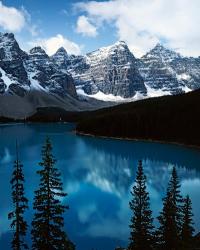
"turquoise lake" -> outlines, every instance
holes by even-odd
[[[60,169],[64,186],[64,191],[68,193],[67,197],[63,199],[63,203],[69,205],[70,209],[65,213],[65,229],[69,237],[76,245],[76,250],[113,250],[118,246],[126,246],[128,242],[130,214],[129,205],[131,187],[133,186],[138,160],[142,160],[145,173],[147,177],[147,184],[151,200],[151,207],[155,219],[162,207],[162,198],[164,197],[171,170],[175,164],[180,178],[182,194],[184,195],[189,194],[192,200],[196,232],[200,230],[200,154],[200,150],[182,146],[157,143],[102,139],[90,137],[78,136],[73,133],[73,125],[69,124],[18,124],[14,125],[0,125],[0,249],[6,250],[10,250],[10,241],[12,233],[9,227],[10,223],[7,218],[8,213],[12,210],[10,183],[9,183],[13,165],[15,158],[15,142],[18,141],[20,159],[24,166],[24,172],[26,180],[25,187],[26,195],[29,200],[29,209],[26,214],[26,218],[29,223],[29,231],[31,228],[30,224],[33,214],[32,205],[34,189],[37,189],[38,179],[36,172],[40,168],[38,164],[41,158],[41,149],[47,134],[53,142],[54,154],[57,160],[57,167]],[[29,245],[31,246],[29,237],[28,236]]]

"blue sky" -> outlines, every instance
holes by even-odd
[[[82,54],[92,51],[100,47],[110,45],[118,40],[122,40],[126,41],[131,51],[138,57],[145,53],[159,42],[185,55],[192,56],[200,56],[200,34],[198,25],[200,21],[199,8],[200,10],[200,0],[100,0],[94,1],[72,0],[0,0],[0,31],[5,32],[13,32],[23,49],[27,50],[36,45],[40,45],[45,48],[48,54],[52,54],[60,46],[65,47],[69,53]]]
[[[107,25],[106,30],[104,27],[100,28],[100,31],[97,36],[93,37],[76,32],[76,24],[78,17],[82,13],[74,9],[74,4],[80,1],[72,0],[5,0],[1,2],[5,6],[10,7],[14,7],[20,11],[21,10],[27,12],[31,19],[29,22],[28,26],[32,25],[35,29],[35,34],[34,35],[29,31],[29,27],[25,27],[18,31],[10,31],[14,32],[17,39],[22,47],[27,51],[31,46],[31,41],[33,41],[33,46],[35,40],[46,39],[53,37],[59,34],[80,46],[82,54],[95,50],[100,47],[109,45],[113,43],[118,40],[114,31],[112,25]],[[0,26],[0,31],[4,32],[8,31],[1,26]]]

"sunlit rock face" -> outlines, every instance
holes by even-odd
[[[157,45],[139,60],[138,63],[139,70],[144,80],[146,86],[156,90],[162,90],[163,94],[175,94],[187,92],[196,89],[200,87],[200,58],[195,58],[189,57],[191,58],[181,56],[180,54],[166,48],[160,44]]]
[[[57,64],[62,66],[62,68],[69,70],[72,74],[75,80],[76,85],[82,85],[82,89],[89,95],[96,94],[99,90],[105,94],[112,94],[115,96],[120,96],[126,98],[132,97],[138,92],[145,95],[146,93],[146,89],[144,85],[143,79],[139,73],[136,64],[136,59],[130,51],[128,47],[125,42],[121,41],[113,45],[108,47],[101,48],[96,51],[89,53],[85,56],[76,56],[66,57],[66,53],[62,51],[58,51],[53,57],[54,60],[57,59]]]
[[[53,93],[57,94],[61,96],[68,94],[74,97],[76,97],[76,90],[74,84],[73,79],[69,73],[60,71],[54,64],[44,50],[40,47],[36,47],[32,49],[31,49],[29,53],[29,58],[25,62],[26,68],[31,81],[33,86],[31,87],[40,88],[51,93]]]
[[[27,73],[23,64],[23,61],[27,59],[28,55],[23,51],[20,48],[12,33],[0,33],[0,90],[1,94],[8,92],[19,94],[20,96],[25,94],[24,93],[25,89],[29,87],[30,83],[28,78]]]
[[[68,110],[79,110],[96,109],[101,107],[113,105],[113,102],[122,102],[133,101],[144,98],[188,92],[196,89],[200,87],[200,58],[184,57],[177,53],[166,48],[159,44],[140,59],[136,59],[129,49],[125,42],[120,41],[111,46],[101,48],[84,56],[69,55],[65,49],[61,47],[52,57],[48,56],[44,50],[39,46],[31,49],[28,53],[21,50],[13,34],[11,33],[0,33],[0,95],[8,95],[11,101],[4,109],[10,106],[15,107],[14,103],[18,102],[15,97],[24,98],[34,91],[39,92],[40,99],[34,93],[34,102],[32,96],[27,98],[30,100],[24,102],[23,108],[29,106],[30,108],[28,113],[33,113],[36,106],[58,106]],[[0,101],[0,107],[6,100]],[[3,115],[8,116],[7,110]],[[105,101],[104,104],[98,100]],[[109,105],[105,103],[109,101]]]
[[[186,88],[193,90],[200,88],[200,57],[196,58],[190,57],[180,57],[182,58],[177,58],[170,63],[170,65],[175,72],[176,72],[178,80],[182,82]]]
[[[28,91],[36,89],[41,91],[45,91],[63,96],[65,95],[69,95],[76,98],[76,91],[73,79],[69,73],[60,71],[53,63],[48,56],[44,50],[40,47],[36,47],[30,50],[28,54],[21,50],[13,34],[11,33],[0,33],[0,93],[2,94],[6,92],[17,95],[23,97]]]
[[[126,99],[136,100],[148,97],[152,97],[166,95],[170,95],[192,91],[200,87],[200,58],[184,57],[178,53],[166,48],[162,44],[157,44],[156,46],[140,59],[136,59],[129,49],[126,43],[122,41],[120,41],[111,46],[101,48],[84,56],[68,55],[64,48],[60,48],[52,57],[52,59],[57,66],[64,72],[70,72],[74,79],[77,89],[81,89],[85,94],[93,96],[95,98],[104,98],[107,96],[112,95],[113,100],[117,101],[120,97]]]

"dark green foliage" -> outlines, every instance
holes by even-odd
[[[62,121],[69,122],[76,122],[81,119],[81,118],[86,116],[88,112],[73,112],[67,111],[61,108],[55,107],[39,107],[41,108],[37,108],[37,112],[32,115],[33,116],[27,117],[26,121],[37,122],[58,122]]]
[[[183,200],[181,195],[180,192],[180,185],[175,166],[174,168],[173,166],[172,174],[168,187],[166,196],[163,200],[163,209],[158,218],[160,225],[160,226],[157,233],[158,241],[158,245],[160,249],[164,249],[168,250],[171,249],[176,250],[180,249],[180,238],[181,234],[182,218],[182,204]]]
[[[136,177],[136,182],[131,193],[133,197],[133,198],[130,203],[130,207],[132,211],[131,226],[130,224],[131,232],[129,248],[129,250],[148,250],[152,249],[153,241],[153,225],[152,212],[150,209],[150,201],[148,192],[146,190],[146,177],[143,172],[142,162],[140,160],[139,162],[138,169]]]
[[[63,214],[68,207],[61,204],[60,198],[65,197],[67,194],[63,192],[62,183],[60,178],[60,174],[58,170],[55,166],[56,161],[52,153],[52,146],[50,140],[47,138],[42,150],[42,161],[40,165],[42,169],[36,172],[40,175],[40,180],[39,189],[35,191],[34,204],[33,206],[36,211],[32,223],[32,249],[41,250],[57,250],[55,249],[64,250],[69,250],[74,249],[73,245],[68,239],[66,234],[63,229],[64,225],[64,221]]]
[[[12,187],[12,197],[14,208],[14,210],[8,214],[8,219],[12,220],[11,227],[14,231],[13,239],[11,245],[12,243],[12,249],[16,250],[27,249],[28,249],[28,247],[24,240],[24,238],[26,235],[27,228],[27,224],[23,217],[25,211],[28,207],[28,201],[24,193],[24,178],[23,169],[22,171],[23,166],[20,162],[18,158],[18,151],[17,154],[17,158],[14,163],[14,167],[12,175],[12,178],[10,182]]]
[[[193,226],[193,221],[192,216],[193,218],[192,207],[192,203],[189,197],[190,196],[186,196],[185,200],[184,198],[183,213],[183,222],[181,234],[181,241],[182,249],[186,250],[190,250],[192,246],[193,238],[194,229]]]
[[[199,131],[200,125],[200,111],[199,107],[200,103],[200,89],[183,95],[159,97],[160,98],[153,98],[116,106],[109,108],[95,111],[88,114],[81,118],[77,125],[76,131],[79,133],[94,134],[92,135],[102,136],[128,138],[139,139],[156,140],[189,144],[196,145],[200,145],[200,135]]]

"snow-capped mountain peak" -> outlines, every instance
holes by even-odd
[[[59,96],[59,98],[73,98],[77,100],[76,90],[86,98],[92,97],[103,100],[121,101],[134,100],[149,97],[187,92],[195,89],[200,88],[200,58],[184,57],[172,50],[167,48],[161,44],[157,44],[156,46],[140,59],[135,58],[125,41],[119,41],[112,45],[104,47],[83,56],[69,55],[63,47],[59,48],[53,56],[49,57],[43,48],[39,46],[33,48],[27,53],[21,50],[12,33],[0,33],[0,95],[9,94],[19,96],[25,98],[27,94],[33,90],[44,92],[51,96]]]
[[[29,51],[29,55],[34,56],[32,55],[37,56],[43,56],[47,58],[48,56],[43,48],[39,46],[33,48]]]
[[[60,47],[55,54],[63,54],[68,55],[68,54],[65,48],[64,47]]]
[[[80,85],[82,86],[82,90],[88,95],[93,95],[99,93],[97,92],[107,95],[111,94],[115,96],[120,96],[124,98],[129,98],[134,96],[138,92],[145,95],[146,89],[141,76],[137,68],[136,64],[136,60],[134,56],[130,51],[126,43],[121,40],[113,45],[106,47],[104,47],[90,53],[83,57],[79,57],[73,58],[67,67],[70,71],[75,80],[76,86],[77,84],[80,90]]]
[[[161,44],[157,44],[157,45],[139,60],[139,70],[144,79],[146,85],[156,90],[162,90],[163,93],[174,94],[187,92],[196,89],[200,87],[200,61],[198,58],[194,58],[190,57],[191,58],[184,57],[178,53],[165,47]]]
[[[70,95],[76,98],[76,92],[73,80],[70,74],[66,72],[66,73],[58,69],[57,65],[53,63],[50,57],[46,54],[45,50],[38,46],[31,49],[28,54],[21,50],[13,34],[11,33],[0,33],[0,90],[1,94],[6,93],[24,97],[27,93],[33,89],[49,91],[49,94],[56,94],[62,96]]]
[[[146,55],[145,55],[141,58],[155,58],[156,60],[160,60],[159,59],[165,62],[168,62],[173,60],[177,58],[181,58],[181,55],[178,53],[172,50],[165,47],[160,43],[157,43],[155,47],[149,51]]]
[[[7,61],[14,60],[18,60],[19,58],[23,58],[27,56],[25,52],[21,50],[16,40],[15,39],[14,34],[10,33],[0,33],[0,60]]]
[[[57,65],[64,70],[66,70],[65,68],[66,66],[69,62],[69,57],[70,57],[64,47],[60,47],[52,57],[51,57],[53,62]]]
[[[93,57],[92,58],[96,57],[96,60],[103,60],[112,55],[112,54],[128,52],[129,53],[130,51],[127,45],[124,41],[119,41],[114,44],[106,47],[103,47],[95,51],[88,53],[87,56],[89,58]]]

